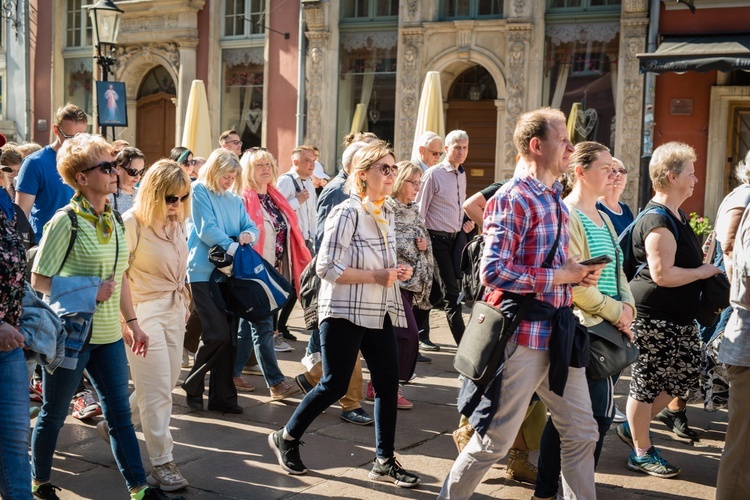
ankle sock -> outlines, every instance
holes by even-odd
[[[290,435],[287,431],[285,427],[284,427],[282,435],[283,439],[287,441],[293,441],[296,439]]]
[[[648,451],[651,448],[637,448],[636,446],[635,450],[636,456],[639,458],[643,457]]]

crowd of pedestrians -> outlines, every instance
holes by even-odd
[[[630,469],[666,479],[681,473],[651,442],[650,421],[657,417],[681,437],[698,437],[688,426],[685,405],[708,379],[727,381],[722,403],[714,393],[705,400],[731,408],[726,446],[719,471],[717,499],[750,498],[750,476],[743,467],[750,401],[744,392],[750,357],[747,283],[750,241],[750,156],[737,168],[741,185],[722,202],[716,226],[716,253],[707,254],[680,207],[694,192],[696,153],[689,145],[673,142],[655,149],[648,169],[655,193],[638,219],[620,199],[629,171],[602,143],[570,143],[564,113],[547,107],[521,115],[512,136],[518,152],[516,174],[466,199],[469,135],[454,129],[443,138],[431,131],[418,138],[417,158],[400,162],[388,144],[369,132],[347,135],[339,173],[329,178],[314,145],[300,145],[290,152],[287,172],[265,147],[244,148],[236,130],[222,132],[218,147],[204,160],[182,145],[150,166],[137,146],[88,134],[86,114],[70,103],[57,112],[50,146],[5,144],[0,155],[0,393],[0,416],[7,430],[0,434],[0,496],[15,499],[58,499],[52,471],[55,448],[72,401],[76,418],[104,415],[96,430],[109,445],[131,499],[159,499],[190,484],[175,463],[170,425],[174,391],[182,368],[191,368],[181,385],[189,410],[240,414],[239,393],[257,390],[242,375],[261,374],[272,400],[302,397],[288,421],[267,439],[282,471],[295,476],[308,473],[299,449],[312,421],[338,401],[344,422],[375,428],[375,455],[368,478],[416,488],[421,478],[403,467],[395,455],[398,411],[415,407],[400,391],[440,347],[430,339],[429,311],[443,308],[456,346],[469,334],[463,315],[461,253],[474,234],[483,234],[484,245],[478,265],[484,300],[510,316],[525,311],[503,350],[503,361],[489,384],[464,378],[457,398],[461,421],[453,435],[459,453],[438,494],[441,499],[469,499],[491,465],[508,454],[507,476],[535,485],[533,499],[562,497],[596,499],[594,472],[610,425],[631,450],[623,463]],[[224,300],[233,280],[230,262],[251,248],[290,284],[290,300],[262,318],[245,319]],[[589,330],[605,324],[638,347],[624,415],[614,406],[613,394],[620,372],[600,379],[589,374]],[[288,321],[310,268],[317,277],[317,328],[312,328],[297,376],[281,372],[276,353],[292,351]],[[696,320],[705,281],[726,271],[731,283],[731,304],[712,326],[699,330]],[[143,431],[150,471],[143,466],[136,429]],[[24,326],[27,315],[50,326],[32,332]],[[640,266],[630,282],[623,269],[628,257]],[[620,234],[632,235],[632,251],[623,251],[617,239]],[[375,401],[372,416],[360,405],[363,399]],[[540,449],[538,463],[531,463],[528,451]],[[364,382],[361,357],[366,362],[371,380]],[[583,262],[606,254],[609,262]]]

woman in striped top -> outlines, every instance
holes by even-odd
[[[35,498],[58,499],[55,490],[60,490],[50,483],[53,456],[59,432],[67,415],[69,405],[85,368],[100,398],[104,417],[108,425],[113,455],[133,499],[162,499],[167,497],[159,489],[149,488],[141,459],[140,451],[131,418],[128,384],[128,367],[120,320],[122,313],[133,353],[145,357],[147,353],[149,338],[141,329],[135,316],[127,281],[122,278],[128,263],[128,248],[123,227],[108,201],[108,196],[117,190],[117,167],[114,161],[112,148],[102,137],[81,133],[65,141],[57,156],[57,168],[64,182],[76,190],[69,206],[74,212],[78,227],[72,249],[67,255],[71,234],[72,220],[62,211],[57,212],[46,226],[32,270],[32,283],[35,289],[48,295],[68,313],[77,313],[82,320],[93,313],[93,323],[85,340],[76,345],[66,342],[66,361],[52,373],[44,372],[43,383],[44,401],[32,435],[32,461],[33,489]],[[77,351],[68,358],[68,351]]]
[[[569,170],[566,176],[566,184],[572,187],[564,200],[569,210],[569,231],[570,239],[568,252],[570,256],[579,255],[581,260],[608,254],[613,260],[604,268],[596,287],[573,286],[574,311],[583,325],[590,327],[607,320],[632,341],[630,325],[635,315],[634,300],[621,266],[622,258],[617,241],[617,234],[608,216],[597,209],[596,201],[613,189],[615,174],[615,165],[608,148],[598,142],[583,142],[577,144],[569,162]],[[556,498],[560,468],[560,435],[549,418],[542,437],[536,486],[534,498]],[[597,380],[587,377],[594,416],[599,428],[599,437],[594,455],[597,464],[605,436],[614,416],[613,377]]]

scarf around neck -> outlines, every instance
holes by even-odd
[[[98,239],[100,243],[105,244],[109,242],[115,229],[114,222],[114,213],[111,205],[108,200],[105,203],[105,209],[101,212],[97,212],[90,203],[80,192],[76,192],[71,200],[74,211],[77,215],[90,222],[94,223]]]
[[[385,198],[378,201],[371,201],[367,195],[362,202],[362,205],[366,212],[370,214],[374,218],[383,237],[386,248],[388,247],[388,241],[387,237],[389,226],[389,224],[383,213],[382,208],[385,202]]]

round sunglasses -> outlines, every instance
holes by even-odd
[[[179,197],[175,195],[169,195],[165,196],[165,202],[169,205],[173,205],[177,203],[178,201],[183,203],[188,199],[189,195],[190,194],[186,194],[185,196]]]

